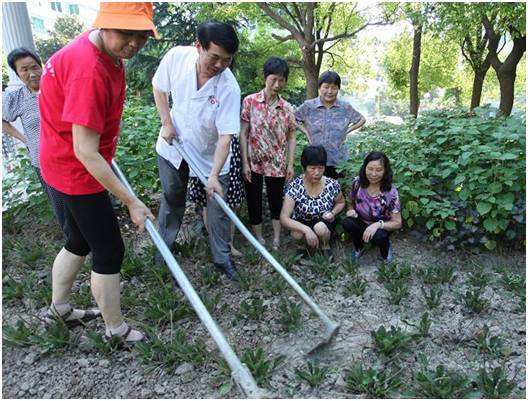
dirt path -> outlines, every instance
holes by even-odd
[[[468,378],[468,387],[476,389],[479,369],[503,365],[508,376],[514,383],[511,397],[525,398],[525,300],[517,292],[506,289],[503,278],[506,271],[524,277],[525,255],[519,252],[477,254],[443,253],[404,234],[394,235],[396,261],[411,268],[408,284],[409,293],[398,306],[390,302],[387,291],[378,279],[379,260],[377,250],[371,250],[361,259],[358,274],[367,281],[365,292],[358,297],[347,292],[352,276],[335,263],[323,272],[308,260],[296,260],[288,269],[330,317],[341,323],[341,330],[332,345],[310,357],[305,354],[308,345],[314,341],[321,329],[319,322],[303,305],[301,327],[290,332],[284,331],[279,306],[287,300],[300,304],[300,300],[291,289],[278,289],[279,295],[272,294],[275,275],[270,266],[250,252],[243,239],[237,240],[237,247],[250,254],[236,264],[245,273],[246,289],[221,277],[216,284],[208,275],[207,245],[203,235],[189,233],[190,244],[182,247],[182,266],[197,289],[206,294],[213,307],[213,315],[240,357],[247,352],[262,349],[265,360],[259,360],[261,372],[265,372],[266,361],[278,364],[269,375],[254,375],[273,396],[283,398],[364,398],[367,394],[351,390],[346,384],[347,371],[356,366],[373,367],[401,379],[402,384],[394,394],[405,394],[418,388],[415,378],[421,367],[419,353],[426,355],[430,371],[439,364]],[[86,328],[74,328],[65,349],[47,351],[53,339],[41,337],[28,347],[15,346],[5,338],[19,319],[24,318],[38,334],[45,332],[36,316],[46,310],[37,291],[44,287],[50,263],[60,241],[48,241],[49,233],[43,233],[36,241],[36,248],[47,242],[39,258],[31,263],[23,263],[15,245],[20,239],[21,232],[11,238],[4,230],[3,367],[3,398],[242,398],[219,363],[215,346],[195,315],[185,316],[172,322],[153,316],[165,308],[152,309],[154,304],[181,297],[181,292],[172,285],[172,279],[165,274],[158,277],[144,267],[149,257],[147,236],[133,236],[135,255],[129,259],[129,270],[137,269],[135,274],[124,280],[123,305],[126,315],[146,327],[165,344],[183,341],[176,332],[181,328],[187,341],[172,362],[164,365],[150,349],[104,353],[86,334],[103,330],[102,321],[91,322]],[[370,332],[383,325],[387,330],[392,326],[400,327],[410,335],[418,330],[402,321],[416,324],[426,311],[432,321],[428,337],[414,337],[407,347],[385,357],[375,346]],[[443,291],[439,306],[431,310],[425,305],[422,288],[427,288],[418,272],[426,266],[454,266],[455,275],[452,282],[438,285]],[[477,271],[485,272],[489,278],[480,295],[490,302],[479,314],[471,312],[465,304],[464,296],[471,287],[470,274]],[[16,283],[34,274],[37,285],[24,289],[22,296],[6,299],[7,272]],[[308,362],[326,369],[320,384],[313,389],[295,370],[307,371]],[[498,336],[501,345],[487,353],[477,347],[477,339],[486,324],[489,329],[489,337]],[[252,320],[243,314],[240,304],[244,299],[250,304],[253,299],[261,299],[263,311],[259,320]],[[75,290],[87,299],[89,271],[85,269]],[[335,261],[343,261],[349,251],[349,244],[336,243]],[[293,244],[284,244],[281,256],[285,260],[294,253]],[[167,288],[170,296],[154,298],[158,292]],[[161,356],[167,360],[172,348],[162,348]],[[186,217],[188,223],[196,220],[194,215]]]

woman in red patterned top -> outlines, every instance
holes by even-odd
[[[273,249],[278,249],[280,245],[280,213],[282,206],[283,192],[285,181],[290,181],[294,175],[293,165],[295,146],[295,132],[296,124],[293,107],[279,96],[279,92],[284,88],[287,82],[289,71],[287,63],[280,58],[272,57],[266,61],[263,68],[265,83],[265,88],[260,92],[247,96],[243,102],[241,118],[242,122],[240,138],[241,152],[243,166],[242,171],[245,181],[246,194],[250,224],[258,240],[265,246],[265,241],[262,234],[262,199],[263,181],[266,180],[266,188],[273,228]]]

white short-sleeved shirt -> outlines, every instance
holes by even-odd
[[[240,88],[232,72],[228,69],[210,79],[198,91],[196,63],[198,58],[198,52],[195,47],[185,46],[177,46],[170,50],[163,58],[152,80],[153,87],[159,91],[171,93],[172,99],[171,118],[186,153],[194,160],[206,177],[210,174],[213,164],[215,150],[219,135],[238,135],[240,128]],[[178,168],[182,160],[177,150],[166,142],[160,135],[156,144],[157,153]],[[228,157],[219,175],[228,174],[230,157]],[[190,176],[197,176],[191,169]]]

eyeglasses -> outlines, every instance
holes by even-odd
[[[218,55],[209,53],[207,49],[202,48],[203,52],[205,53],[207,57],[210,62],[215,64],[219,61],[226,67],[230,66],[233,60],[233,56],[223,57],[222,57]]]

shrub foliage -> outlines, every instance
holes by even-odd
[[[344,183],[346,187],[356,175],[367,152],[375,150],[383,151],[389,156],[394,174],[394,181],[399,191],[404,222],[409,227],[414,228],[433,239],[441,239],[450,248],[456,245],[483,245],[489,249],[495,248],[497,238],[503,238],[520,243],[525,236],[525,115],[517,114],[507,118],[490,117],[491,109],[477,109],[475,113],[449,110],[439,110],[426,113],[418,119],[410,119],[403,125],[380,123],[372,125],[349,139],[350,159],[339,167],[346,177]]]

